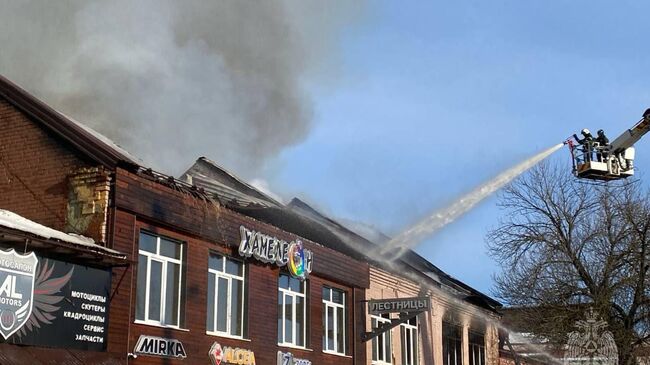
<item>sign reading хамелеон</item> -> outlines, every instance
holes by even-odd
[[[370,300],[368,306],[370,314],[399,313],[402,312],[410,312],[425,311],[430,309],[430,299],[427,297],[413,297],[411,298],[401,298],[377,300]]]
[[[273,263],[281,267],[286,266],[289,272],[292,276],[302,280],[306,279],[309,274],[312,270],[313,260],[313,253],[309,250],[304,248],[303,243],[299,240],[289,242],[255,231],[249,229],[242,225],[240,229],[241,238],[239,248],[240,255],[247,257],[252,257],[266,263]]]

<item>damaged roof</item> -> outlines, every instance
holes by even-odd
[[[285,205],[269,197],[208,159],[201,157],[181,178],[213,194],[216,199],[228,207],[243,214],[283,229],[336,250],[356,259],[369,262],[377,266],[391,271],[384,263],[374,260],[365,253],[376,249],[377,245],[332,219],[326,216],[298,198],[294,198]],[[449,288],[467,302],[493,311],[502,305],[499,302],[447,274],[411,249],[398,261],[398,266],[411,270],[427,280],[433,281],[437,286]]]
[[[203,189],[211,196],[222,204],[241,213],[266,222],[364,261],[372,261],[368,256],[361,253],[376,248],[376,244],[357,234],[338,222],[322,214],[304,202],[295,197],[287,206],[252,186],[209,159],[201,157],[179,179]],[[109,168],[120,166],[134,168],[140,170],[141,161],[103,135],[55,110],[17,85],[0,75],[0,96],[50,131],[63,139],[95,161]],[[492,310],[496,307],[501,307],[500,303],[450,276],[413,251],[409,251],[400,260],[401,265],[414,270],[420,275],[465,295],[464,299],[469,302]],[[63,245],[84,246],[101,254],[119,258],[121,254],[94,243],[90,245],[62,232],[58,232],[69,237],[48,234],[42,236],[27,229],[5,226],[0,223],[0,228],[15,230],[46,240],[53,240]],[[167,177],[171,184],[188,193],[202,195],[202,192],[196,192],[170,177]],[[154,177],[160,183],[160,177]],[[383,266],[380,262],[375,262],[379,266]],[[42,235],[44,230],[38,230]]]
[[[459,292],[466,292],[464,299],[471,303],[476,305],[493,309],[502,305],[499,302],[482,293],[462,282],[454,278],[443,271],[413,250],[409,250],[399,259],[405,264],[438,283],[451,288]],[[327,226],[331,226],[329,229],[337,234],[345,237],[344,241],[350,241],[362,246],[364,252],[375,250],[378,245],[366,239],[334,220],[322,214],[298,198],[294,198],[287,206],[294,211],[307,215]],[[380,262],[375,261],[376,265],[386,267]],[[365,259],[369,259],[367,255]]]
[[[248,206],[277,207],[283,206],[282,204],[239,178],[214,162],[204,157],[200,157],[179,179],[202,188],[207,192],[212,195],[224,205]]]

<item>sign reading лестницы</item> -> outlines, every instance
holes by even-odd
[[[401,298],[377,300],[370,300],[368,304],[369,312],[371,314],[398,313],[401,312],[412,312],[430,310],[430,299],[427,297],[414,297],[412,298]]]

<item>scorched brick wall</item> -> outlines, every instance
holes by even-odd
[[[209,363],[207,352],[215,340],[223,346],[238,347],[254,351],[257,364],[275,364],[277,350],[290,351],[297,357],[311,360],[314,365],[341,365],[366,364],[365,347],[355,341],[364,327],[365,317],[362,312],[363,289],[369,284],[368,265],[304,239],[306,247],[314,252],[314,270],[308,281],[308,300],[309,342],[307,350],[277,347],[277,329],[278,267],[250,259],[246,260],[248,295],[247,305],[248,321],[247,341],[206,335],[207,280],[208,256],[211,251],[238,257],[239,229],[240,225],[289,241],[296,240],[296,236],[228,209],[194,198],[119,168],[116,173],[116,208],[114,225],[113,248],[129,254],[134,263],[129,269],[114,269],[113,286],[117,293],[111,303],[109,338],[109,351],[126,353],[132,351],[139,336],[143,334],[178,339],[183,343],[188,354],[185,363]],[[182,241],[187,249],[185,318],[184,331],[134,323],[136,292],[138,236],[141,229]],[[323,307],[321,295],[323,285],[345,290],[348,319],[346,328],[348,357],[322,353],[323,319]],[[178,360],[141,356],[129,363],[142,364],[183,363]]]

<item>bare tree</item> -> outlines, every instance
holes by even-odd
[[[506,188],[500,196],[499,205],[505,213],[498,226],[487,235],[490,253],[502,266],[503,272],[496,276],[495,294],[508,305],[526,308],[520,312],[532,332],[557,344],[563,344],[576,319],[581,318],[587,307],[591,307],[607,321],[619,351],[619,365],[631,365],[635,363],[634,350],[650,340],[650,282],[649,276],[650,254],[650,195],[638,182],[630,183],[589,184],[577,179],[564,169],[542,163]]]

